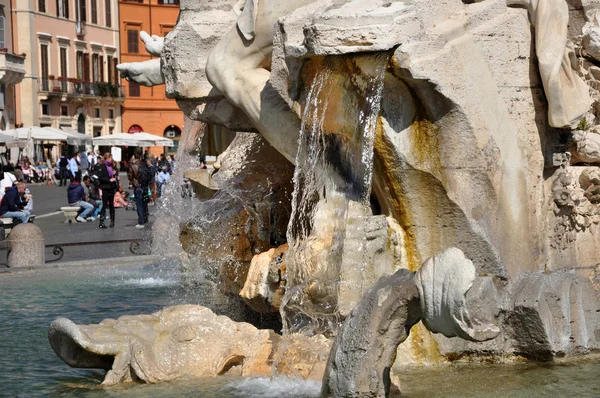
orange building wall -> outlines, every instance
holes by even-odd
[[[167,99],[164,85],[153,87],[140,86],[140,97],[130,97],[129,92],[129,82],[122,78],[122,83],[126,98],[122,110],[122,121],[123,131],[127,132],[131,125],[139,125],[146,132],[161,136],[169,125],[175,125],[182,131],[184,116],[177,106],[175,100]],[[138,39],[139,54],[128,54],[127,29],[143,30],[152,35],[164,36],[175,26],[179,12],[179,5],[159,5],[157,0],[144,0],[140,3],[127,1],[119,1],[120,36],[121,50],[120,62],[140,62],[155,58],[146,52],[143,42]],[[150,153],[158,154],[163,152],[163,148],[155,147],[150,149]]]

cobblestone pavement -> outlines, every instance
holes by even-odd
[[[99,242],[112,240],[141,239],[145,241],[141,246],[141,251],[146,253],[150,240],[150,229],[136,229],[137,215],[135,211],[117,208],[114,228],[98,229],[98,221],[85,223],[65,224],[65,219],[59,208],[68,205],[67,200],[66,187],[53,185],[29,184],[28,186],[33,196],[33,212],[36,216],[35,223],[43,232],[47,245],[87,242]],[[126,243],[94,244],[75,246],[63,246],[64,254],[60,262],[79,261],[130,256],[134,255],[130,250],[130,242]],[[51,247],[46,249],[46,262],[56,258]],[[0,251],[0,264],[6,264],[7,251]],[[121,173],[122,186],[127,187],[128,183],[125,173]],[[154,208],[150,205],[150,223],[153,219],[152,213]]]

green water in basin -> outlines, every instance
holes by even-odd
[[[193,293],[183,288],[176,273],[169,273],[156,266],[128,266],[124,267],[102,267],[36,272],[13,275],[0,275],[0,397],[270,397],[318,397],[321,383],[296,380],[282,377],[265,378],[200,380],[178,381],[156,385],[127,385],[107,388],[101,387],[104,371],[71,368],[56,356],[48,343],[47,332],[50,322],[61,315],[79,324],[98,323],[106,318],[117,318],[123,315],[148,314],[169,305],[187,303],[218,307],[219,303],[212,301],[208,288],[204,293],[200,285]],[[404,395],[412,397],[600,397],[600,360],[590,360],[573,364],[462,365],[409,369],[399,374]]]

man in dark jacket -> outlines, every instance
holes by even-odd
[[[0,217],[14,218],[23,223],[27,223],[29,219],[30,215],[29,211],[23,209],[27,203],[21,199],[25,193],[26,187],[26,183],[18,183],[17,186],[6,189],[5,193],[0,204]]]
[[[68,170],[67,168],[68,164],[68,160],[64,155],[59,159],[58,163],[59,171],[60,182],[60,186],[67,185],[67,179],[69,176]]]
[[[74,177],[73,182],[68,186],[67,191],[68,201],[69,205],[74,207],[78,206],[82,208],[82,213],[75,219],[79,222],[87,222],[87,218],[90,213],[94,210],[94,206],[86,201],[85,189],[81,185],[81,175],[78,171]]]
[[[140,159],[136,159],[134,155],[131,159],[128,174],[129,181],[134,191],[134,195],[136,202],[136,207],[138,218],[138,223],[135,228],[143,228],[148,221],[149,212],[148,207],[149,198],[148,194],[149,186],[151,179],[151,171],[146,162]]]

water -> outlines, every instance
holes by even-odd
[[[299,135],[292,203],[292,211],[287,233],[289,248],[287,255],[287,291],[283,301],[282,316],[287,331],[312,333],[334,331],[338,328],[339,321],[337,301],[344,246],[349,218],[371,214],[369,202],[371,191],[373,163],[373,151],[383,89],[383,78],[388,59],[387,55],[370,56],[363,64],[363,74],[352,80],[335,73],[339,65],[325,63],[313,80],[305,102]],[[329,102],[339,90],[340,80],[346,85],[350,85],[356,94],[356,103],[349,109]],[[341,118],[342,112],[351,122],[344,132],[329,131],[325,125],[329,120]],[[366,242],[362,242],[355,251],[355,260],[364,274],[368,259],[364,258]],[[363,280],[352,280],[353,289],[364,290]]]
[[[121,266],[58,270],[15,275],[0,275],[0,307],[0,387],[0,397],[214,397],[299,398],[319,397],[321,383],[284,377],[226,378],[177,381],[153,385],[130,384],[105,388],[100,385],[104,372],[99,370],[74,369],[62,362],[53,352],[48,342],[47,331],[50,322],[60,316],[65,316],[80,324],[98,323],[106,318],[155,312],[165,306],[184,303],[203,304],[214,308],[216,304],[199,288],[192,292],[182,289],[177,273],[170,273],[157,266]],[[600,360],[590,360],[574,364],[543,365],[532,363],[509,365],[457,365],[428,368],[413,368],[398,372],[404,397],[534,397],[555,396],[600,397]]]
[[[207,292],[213,288],[196,285],[193,291],[183,288],[177,272],[170,272],[163,267],[153,266],[122,266],[118,267],[87,268],[63,270],[48,270],[32,273],[12,275],[0,275],[0,307],[0,397],[100,397],[127,396],[160,397],[169,396],[212,397],[287,396],[291,397],[315,396],[320,386],[313,383],[283,378],[234,380],[230,379],[194,380],[166,383],[159,385],[130,385],[105,388],[100,385],[105,371],[71,368],[56,356],[49,344],[47,336],[48,326],[56,317],[66,317],[78,324],[96,324],[107,318],[117,318],[123,315],[149,314],[170,305],[189,303],[204,305],[218,311],[223,302]]]

